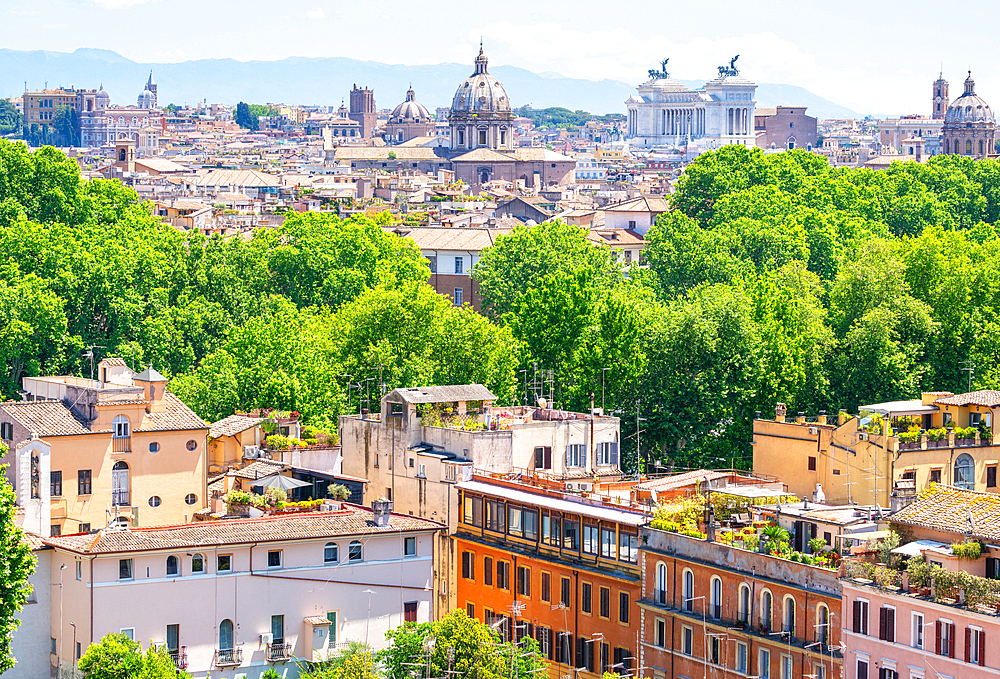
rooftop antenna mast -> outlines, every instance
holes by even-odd
[[[966,371],[968,374],[968,392],[972,392],[972,379],[974,371],[974,361],[970,360],[960,362],[960,365],[966,366],[959,369],[961,371]]]
[[[90,345],[86,347],[87,351],[82,354],[82,358],[90,360],[90,378],[93,382],[95,366],[94,361],[94,349],[103,348],[108,348],[104,345]]]

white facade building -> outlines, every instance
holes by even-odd
[[[627,100],[628,116],[626,136],[634,145],[646,147],[694,147],[703,151],[731,144],[755,146],[754,117],[756,84],[740,75],[731,64],[730,68],[720,68],[720,76],[708,82],[701,89],[693,90],[670,78],[666,72],[650,71],[651,78],[637,88],[638,95],[634,95]]]

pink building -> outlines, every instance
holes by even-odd
[[[141,642],[166,646],[178,664],[196,677],[239,677],[254,679],[273,666],[284,677],[298,676],[297,661],[318,661],[347,641],[366,640],[376,649],[385,646],[385,632],[405,622],[434,620],[435,536],[444,526],[432,521],[345,504],[342,508],[325,504],[324,511],[195,523],[157,528],[107,529],[98,533],[67,535],[44,540],[52,549],[51,662],[69,677],[85,648],[109,633],[122,632]]]
[[[893,552],[912,564],[904,571],[845,561],[842,583],[842,638],[845,644],[844,667],[846,679],[969,679],[996,677],[1000,668],[1000,584],[997,580],[1000,548],[1000,500],[997,495],[938,485],[925,490],[913,503],[890,516],[890,524],[906,538]]]

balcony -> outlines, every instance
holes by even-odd
[[[187,655],[186,651],[182,650],[171,650],[169,653],[175,665],[178,670],[185,670],[188,664]]]
[[[291,660],[291,643],[273,643],[268,645],[266,653],[266,662],[285,662]]]
[[[112,440],[112,453],[127,453],[131,452],[131,437],[127,436],[119,437],[115,436]]]
[[[123,506],[127,507],[130,506],[130,490],[113,490],[111,504],[116,507]]]
[[[243,661],[241,648],[223,649],[216,650],[213,661],[213,665],[217,667],[233,667],[241,665]]]

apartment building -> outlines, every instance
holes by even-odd
[[[131,526],[190,522],[195,512],[206,506],[206,439],[209,426],[166,388],[166,379],[151,367],[137,374],[119,358],[109,358],[98,363],[96,380],[66,376],[22,378],[25,401],[0,403],[0,437],[7,446],[7,477],[25,511],[24,529],[44,536],[94,531],[112,523]]]
[[[505,638],[531,636],[538,641],[541,653],[549,660],[551,677],[571,676],[595,678],[609,672],[623,675],[637,667],[638,600],[640,596],[639,527],[647,518],[637,508],[595,501],[499,478],[475,478],[457,485],[462,513],[454,534],[460,569],[457,585],[457,605],[487,624],[499,624]]]
[[[1000,391],[983,390],[957,395],[950,392],[924,392],[919,399],[862,405],[856,417],[841,411],[835,423],[831,423],[824,412],[812,419],[799,412],[792,422],[787,420],[785,404],[777,404],[773,421],[756,416],[753,425],[754,470],[783,478],[792,494],[808,497],[820,483],[829,502],[856,503],[899,508],[931,483],[944,483],[968,489],[996,492],[998,459],[1000,455],[1000,426],[993,426],[1000,414]]]
[[[385,647],[385,632],[407,621],[424,622],[434,619],[434,535],[444,527],[435,522],[391,513],[386,503],[372,510],[353,505],[326,505],[327,511],[206,522],[153,528],[108,529],[92,534],[65,535],[44,540],[52,549],[53,594],[52,609],[52,669],[69,674],[88,645],[113,632],[166,647],[178,665],[193,676],[255,679],[272,667],[286,678],[298,677],[298,661],[319,661],[346,641],[366,641],[376,648]]]
[[[750,677],[758,679],[838,679],[841,675],[842,655],[840,647],[840,588],[836,571],[754,551],[644,526],[639,535],[642,593],[639,601],[641,638],[639,664],[652,679]]]
[[[890,521],[908,541],[892,551],[910,563],[894,569],[854,560],[844,564],[842,583],[843,607],[841,618],[843,637],[848,649],[845,659],[845,679],[915,679],[996,677],[1000,669],[1000,616],[1000,569],[995,546],[1000,540],[1000,500],[993,494],[939,485],[925,491],[913,503],[891,516]],[[973,545],[972,553],[963,553],[960,546]]]

